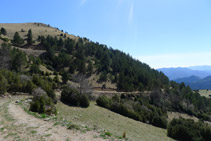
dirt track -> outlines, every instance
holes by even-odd
[[[34,116],[30,115],[23,110],[19,105],[14,102],[18,100],[25,98],[22,96],[17,96],[19,97],[6,98],[0,99],[0,140],[4,141],[17,140],[27,140],[32,141],[36,140],[37,141],[41,140],[54,141],[68,141],[66,140],[73,141],[93,141],[104,140],[101,138],[95,138],[97,134],[98,133],[92,132],[94,131],[89,131],[85,133],[81,133],[80,131],[73,130],[69,130],[65,127],[58,125],[55,126],[53,122],[49,121],[44,121],[43,119],[35,118]]]

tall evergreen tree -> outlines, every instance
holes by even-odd
[[[12,41],[14,45],[20,46],[21,45],[24,43],[23,39],[21,38],[18,32],[15,32],[13,39],[13,41]]]
[[[0,95],[5,93],[6,92],[8,83],[4,76],[1,74],[0,75]]]
[[[89,76],[90,75],[93,73],[93,65],[90,59],[88,62],[87,72]]]
[[[69,76],[67,72],[64,72],[62,75],[62,80],[65,85],[69,79]]]
[[[28,31],[27,38],[28,36],[27,41],[28,45],[32,45],[33,42],[32,37],[32,30],[30,28]]]
[[[78,60],[78,69],[79,73],[84,74],[86,73],[86,64],[84,59],[80,60]]]
[[[1,31],[1,34],[5,35],[6,37],[7,33],[6,29],[2,27],[0,31]]]

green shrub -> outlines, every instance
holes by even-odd
[[[113,135],[109,132],[105,132],[105,135],[107,136],[111,136]]]
[[[104,96],[99,96],[96,101],[98,106],[100,106],[108,109],[114,112],[118,113],[122,115],[133,119],[136,120],[151,124],[158,127],[165,128],[167,127],[167,118],[165,112],[158,108],[143,101],[141,102],[140,100],[139,102],[128,99],[125,96],[124,99],[120,99],[120,98],[121,97],[116,95],[111,98],[109,98],[103,95]],[[131,96],[133,96],[132,94]]]
[[[89,100],[89,99],[87,95],[86,94],[82,94],[81,97],[80,102],[80,106],[83,107],[89,107],[89,103],[90,105]]]
[[[61,101],[69,105],[75,106],[79,106],[79,93],[76,89],[72,88],[69,88],[65,87],[62,92],[61,95]]]
[[[33,89],[36,87],[31,80],[26,81],[28,82],[23,83],[23,87],[22,90],[23,92],[32,94]]]
[[[103,95],[104,96],[99,96],[96,101],[97,105],[102,107],[110,109],[111,100],[107,97]]]
[[[200,122],[194,122],[194,121],[190,119],[185,119],[181,118],[179,119],[173,119],[169,124],[167,130],[167,134],[168,136],[173,138],[177,140],[186,141],[205,140],[210,140],[211,138],[211,127],[207,124]]]
[[[52,100],[42,89],[38,88],[33,91],[33,96],[34,96],[32,101],[30,105],[30,109],[32,112],[36,112],[44,114],[48,114],[49,115],[58,113],[56,111],[56,107],[55,107],[53,102],[52,101]]]
[[[6,37],[1,37],[0,35],[0,39],[4,41],[5,42],[9,42],[9,39]]]
[[[7,90],[8,83],[5,77],[1,74],[0,75],[0,94],[4,94]]]
[[[40,65],[32,64],[30,68],[30,72],[33,73],[40,73],[41,72],[39,68],[39,66]]]
[[[61,101],[66,104],[73,106],[75,106],[88,107],[89,105],[89,99],[87,95],[88,94],[80,94],[78,90],[74,88],[71,88],[65,87],[62,92],[61,97]]]
[[[167,119],[165,117],[157,115],[155,115],[152,120],[152,125],[163,128],[167,128]]]
[[[72,124],[67,128],[69,129],[73,129],[80,130],[80,127],[78,125]]]
[[[33,75],[32,80],[33,83],[38,86],[42,88],[47,94],[47,95],[55,101],[56,99],[55,93],[53,89],[53,83],[50,82],[46,79],[48,78],[43,79],[38,75]]]

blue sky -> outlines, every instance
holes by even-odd
[[[21,0],[17,1],[11,0],[5,0],[1,2],[1,11],[0,22],[4,23],[41,22],[42,22],[66,31],[71,34],[89,38],[91,40],[99,42],[113,48],[121,50],[148,64],[153,68],[186,66],[201,65],[211,65],[211,0]]]

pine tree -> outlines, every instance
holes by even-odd
[[[6,36],[7,34],[7,33],[6,29],[2,27],[1,30],[1,34],[2,34]]]
[[[13,41],[11,42],[15,43],[13,44],[19,46],[23,44],[24,42],[22,38],[20,36],[18,32],[15,32],[13,39]]]
[[[78,60],[78,69],[79,73],[84,74],[86,73],[86,67],[85,60],[83,58],[82,60]]]
[[[1,73],[0,75],[0,95],[5,93],[7,90],[7,86],[8,84],[6,79]]]
[[[62,75],[62,80],[65,85],[69,79],[69,76],[67,72],[64,72]]]
[[[30,28],[28,31],[27,38],[28,36],[27,41],[28,45],[32,45],[33,42],[32,37],[32,30]]]
[[[93,72],[93,65],[91,61],[92,60],[89,60],[87,70],[88,75],[91,75]]]

